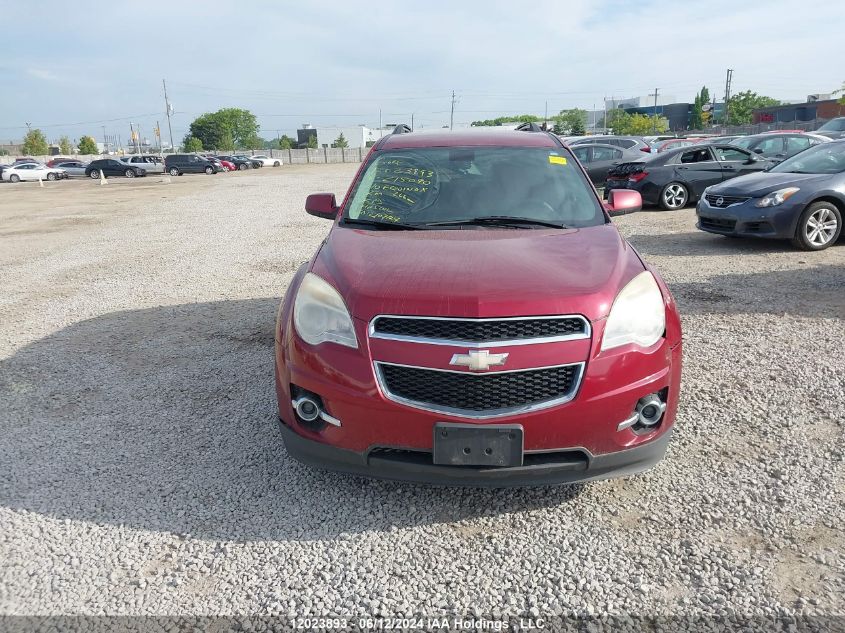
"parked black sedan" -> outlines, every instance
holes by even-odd
[[[842,233],[842,219],[845,214],[845,139],[811,148],[776,165],[767,172],[749,175],[708,188],[697,207],[698,227],[703,231],[733,236],[747,236],[791,239],[796,246],[805,250],[822,250],[834,243]]]
[[[611,189],[630,189],[639,191],[645,204],[658,205],[667,210],[680,209],[699,198],[707,187],[744,174],[759,172],[775,164],[748,151],[728,145],[714,144],[713,145],[685,147],[656,154],[636,162],[623,163],[609,170],[605,194]]]
[[[84,172],[85,176],[95,179],[100,178],[101,173],[105,176],[123,176],[130,178],[146,176],[147,172],[143,168],[128,164],[115,159],[98,159],[89,163]]]
[[[253,161],[248,158],[240,156],[222,155],[217,157],[222,160],[225,160],[234,164],[238,170],[243,170],[250,169],[254,168],[254,162],[261,162],[259,161]]]
[[[625,162],[634,162],[643,158],[643,153],[635,149],[623,149],[617,146],[600,143],[582,144],[572,146],[571,150],[585,169],[592,182],[598,187],[604,186],[607,179],[608,171],[613,167]]]

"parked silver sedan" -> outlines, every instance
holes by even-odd
[[[89,163],[76,160],[71,160],[58,163],[54,166],[64,170],[70,177],[85,176],[85,170]]]

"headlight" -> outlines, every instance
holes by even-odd
[[[646,270],[630,281],[616,297],[607,320],[602,342],[601,351],[631,343],[647,347],[658,341],[665,331],[665,309],[662,294],[652,274]]]
[[[755,207],[771,207],[780,205],[800,190],[796,187],[789,187],[771,193],[762,198],[755,203]]]
[[[296,295],[294,307],[294,325],[297,332],[304,341],[313,345],[325,342],[333,342],[357,349],[358,345],[351,317],[340,294],[327,282],[313,273],[306,273]]]

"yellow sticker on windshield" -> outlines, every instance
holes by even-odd
[[[553,155],[549,155],[549,162],[553,164],[567,165],[567,159],[564,157]]]

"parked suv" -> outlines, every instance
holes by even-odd
[[[165,156],[165,170],[172,176],[180,176],[186,173],[199,173],[214,174],[222,170],[216,163],[204,157],[193,154],[174,154]]]
[[[528,124],[517,130],[397,131],[375,143],[340,206],[330,192],[308,196],[305,210],[334,223],[316,255],[298,269],[282,301],[275,330],[276,389],[282,433],[289,455],[309,464],[371,476],[458,485],[507,486],[557,483],[631,474],[651,467],[664,456],[677,411],[681,370],[681,324],[675,302],[661,278],[621,236],[609,215],[639,210],[642,199],[637,191],[614,191],[604,206],[574,154],[556,137]]]

